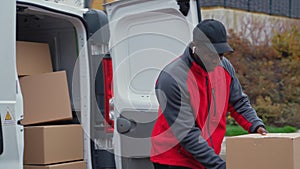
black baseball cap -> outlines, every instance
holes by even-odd
[[[226,30],[223,24],[219,21],[212,19],[207,19],[202,21],[194,28],[193,33],[193,41],[196,45],[205,43],[207,47],[213,50],[212,47],[214,47],[215,51],[219,54],[229,52],[233,52],[233,50],[227,42],[227,37]]]

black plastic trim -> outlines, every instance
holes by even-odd
[[[177,4],[179,5],[179,9],[181,13],[185,16],[187,16],[189,12],[190,8],[190,0],[177,0]]]
[[[0,115],[0,155],[4,154],[3,153],[4,147],[4,140],[3,136],[2,127],[1,114]]]
[[[111,151],[107,150],[97,150],[93,147],[95,147],[95,144],[93,140],[89,140],[91,141],[92,153],[91,152],[92,158],[92,163],[93,169],[116,169],[114,157],[114,154],[112,150]]]
[[[201,7],[200,0],[196,0],[197,6],[198,22],[200,23],[202,19],[201,11]]]
[[[102,43],[108,43],[109,39],[109,38],[108,19],[106,15],[103,11],[94,9],[89,9],[83,16],[85,21],[87,25],[87,31],[89,36],[87,37],[90,37],[98,31],[98,30],[103,29],[105,30],[103,32],[101,31],[102,34],[100,36],[102,37],[98,37],[101,41],[102,39]]]
[[[117,131],[122,134],[128,133],[130,130],[132,126],[132,122],[130,120],[120,117],[118,118],[117,119],[117,124],[116,128],[117,126]]]

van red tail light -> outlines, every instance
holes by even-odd
[[[106,54],[102,61],[103,72],[104,78],[104,112],[105,124],[105,128],[106,132],[113,132],[114,124],[113,120],[111,120],[109,116],[110,110],[110,104],[109,102],[112,97],[113,97],[112,82],[113,77],[112,66],[112,60],[109,54]]]

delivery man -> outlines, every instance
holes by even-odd
[[[165,67],[161,72],[157,80],[156,87],[156,94],[159,104],[158,118],[153,130],[151,139],[152,143],[151,154],[151,159],[156,169],[226,169],[226,164],[218,155],[221,149],[221,144],[225,134],[226,128],[226,113],[230,112],[232,117],[246,130],[250,133],[255,133],[266,134],[265,126],[251,105],[247,96],[243,91],[232,65],[224,56],[225,52],[234,52],[227,42],[226,30],[222,23],[213,19],[209,19],[201,22],[193,29],[193,41],[189,44],[184,53]]]

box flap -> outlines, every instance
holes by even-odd
[[[228,137],[228,139],[235,138],[233,139],[240,138],[252,138],[256,139],[255,138],[261,139],[278,138],[283,138],[296,139],[300,138],[300,133],[268,133],[267,135],[255,134],[248,134],[237,136],[232,137]]]

